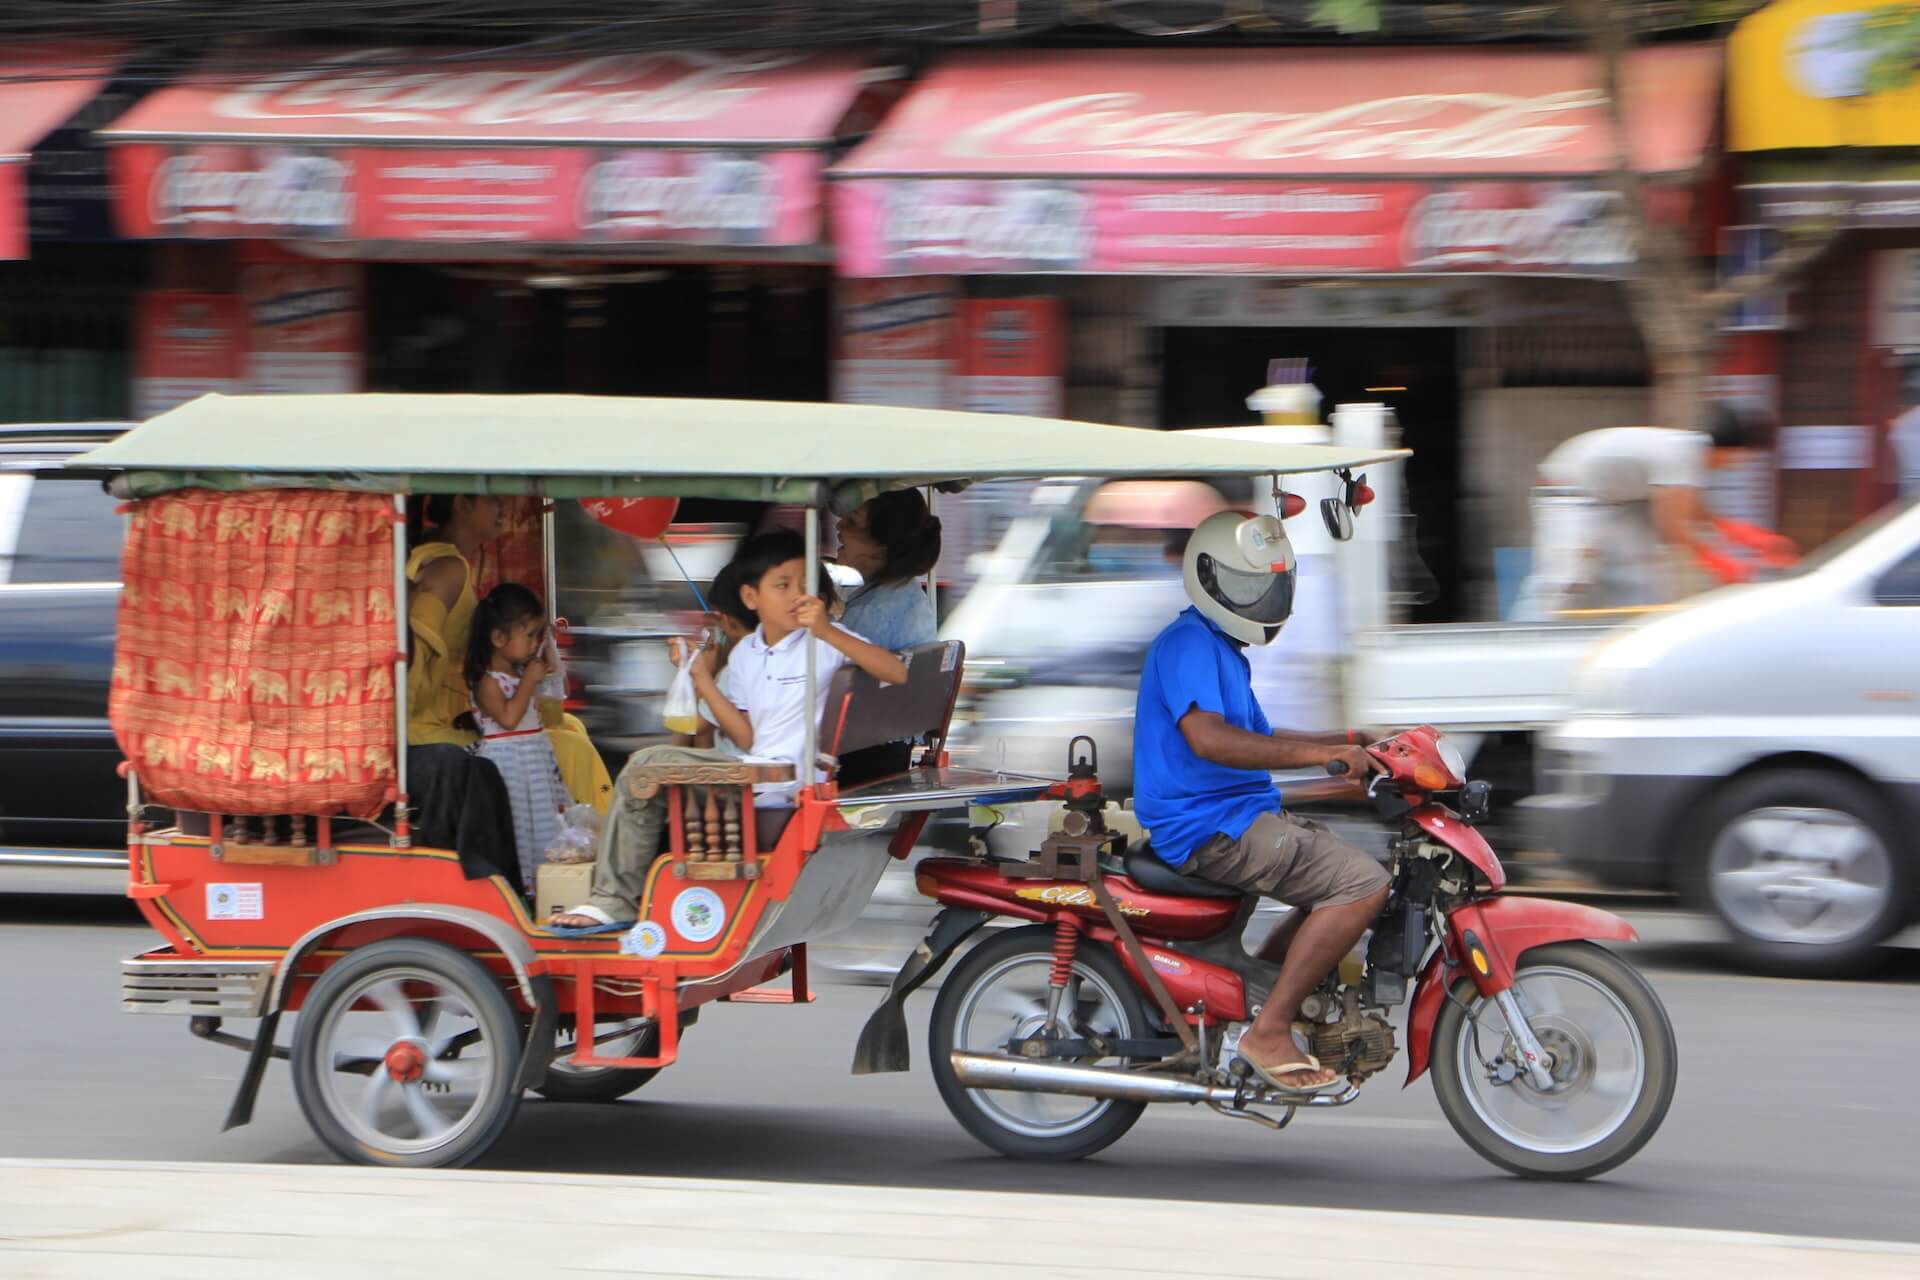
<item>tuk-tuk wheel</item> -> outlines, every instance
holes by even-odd
[[[586,1068],[574,1066],[565,1057],[550,1063],[544,1082],[534,1090],[552,1102],[613,1102],[639,1089],[658,1074],[660,1068]],[[650,1028],[597,1047],[601,1056],[624,1057],[649,1055],[657,1052],[658,1034],[656,1029]],[[570,1030],[563,1028],[558,1037],[559,1048],[571,1049],[575,1040]]]
[[[516,1086],[521,1050],[517,1018],[499,979],[466,953],[444,943],[399,937],[355,949],[322,973],[304,1002],[297,1021],[291,1054],[296,1096],[313,1131],[337,1154],[356,1163],[412,1167],[458,1167],[477,1159],[499,1138],[513,1118],[521,1093]]]

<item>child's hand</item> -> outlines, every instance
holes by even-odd
[[[704,647],[696,654],[694,668],[696,674],[705,674],[711,676],[715,670],[718,656],[713,646],[709,645]],[[669,639],[670,657],[676,667],[685,663],[690,641],[680,636]]]
[[[800,626],[818,636],[823,637],[830,632],[832,624],[825,604],[819,597],[809,596],[800,599],[796,606],[795,617]]]
[[[548,660],[546,654],[543,652],[533,657],[525,666],[522,672],[522,680],[538,683],[551,673],[553,669]]]

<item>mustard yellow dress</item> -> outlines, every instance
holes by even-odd
[[[477,600],[472,569],[452,543],[436,542],[417,547],[408,558],[408,582],[417,584],[426,566],[448,557],[459,559],[466,574],[455,604],[449,609],[432,591],[413,591],[409,605],[409,627],[415,643],[408,674],[408,743],[414,747],[434,744],[471,745],[479,736],[454,722],[473,708],[463,669]],[[607,812],[614,790],[610,774],[578,718],[566,714],[560,725],[547,728],[561,775],[574,802],[591,804],[602,816]]]

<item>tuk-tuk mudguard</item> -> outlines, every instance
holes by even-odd
[[[309,930],[284,956],[274,977],[264,1015],[260,1021],[232,1104],[222,1128],[223,1132],[250,1123],[257,1093],[273,1051],[278,1022],[286,1008],[292,982],[301,961],[329,937],[346,927],[374,921],[413,920],[440,925],[451,925],[473,931],[498,948],[511,966],[518,988],[533,1014],[520,1068],[519,1088],[532,1088],[544,1081],[550,1056],[543,1049],[553,1043],[558,1018],[551,979],[536,971],[538,962],[529,940],[516,928],[502,919],[468,907],[418,903],[369,909],[338,918]]]
[[[851,1074],[876,1074],[910,1070],[910,1047],[903,1006],[905,999],[942,969],[955,950],[990,919],[990,913],[980,909],[951,907],[941,912],[927,938],[914,949],[894,979],[887,995],[863,1028],[856,1046]]]
[[[1499,896],[1455,908],[1448,916],[1448,934],[1419,975],[1408,1021],[1409,1072],[1404,1087],[1412,1084],[1428,1068],[1440,1006],[1460,971],[1473,980],[1482,995],[1491,996],[1512,987],[1519,958],[1531,949],[1563,941],[1592,940],[1638,941],[1637,931],[1619,916],[1593,907],[1548,899]],[[1465,936],[1471,932],[1489,963],[1485,976],[1466,962]]]

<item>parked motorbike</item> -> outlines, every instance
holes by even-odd
[[[1237,1055],[1237,1046],[1279,971],[1242,946],[1253,898],[1170,868],[1150,849],[1107,829],[1092,743],[1070,746],[1070,779],[1054,792],[1067,805],[1058,830],[1028,862],[935,858],[919,865],[917,887],[945,907],[862,1034],[855,1072],[903,1070],[909,1065],[902,1003],[992,919],[1024,921],[975,945],[943,984],[932,1014],[928,1049],[943,1100],[964,1128],[1007,1156],[1064,1161],[1095,1154],[1126,1134],[1150,1102],[1201,1103],[1220,1115],[1284,1129],[1299,1112],[1345,1109],[1400,1052],[1389,1009],[1412,998],[1405,1024],[1409,1085],[1432,1067],[1439,1105],[1456,1131],[1482,1157],[1518,1175],[1567,1180],[1595,1177],[1632,1157],[1659,1129],[1674,1094],[1678,1051],[1664,1006],[1640,973],[1597,941],[1637,939],[1627,922],[1589,906],[1502,895],[1506,873],[1475,824],[1486,817],[1489,787],[1466,779],[1461,753],[1438,731],[1422,726],[1367,748],[1381,769],[1366,784],[1367,798],[1400,830],[1390,847],[1391,893],[1366,942],[1308,995],[1295,1028],[1314,1056],[1346,1077],[1343,1091],[1306,1097],[1270,1089]]]

